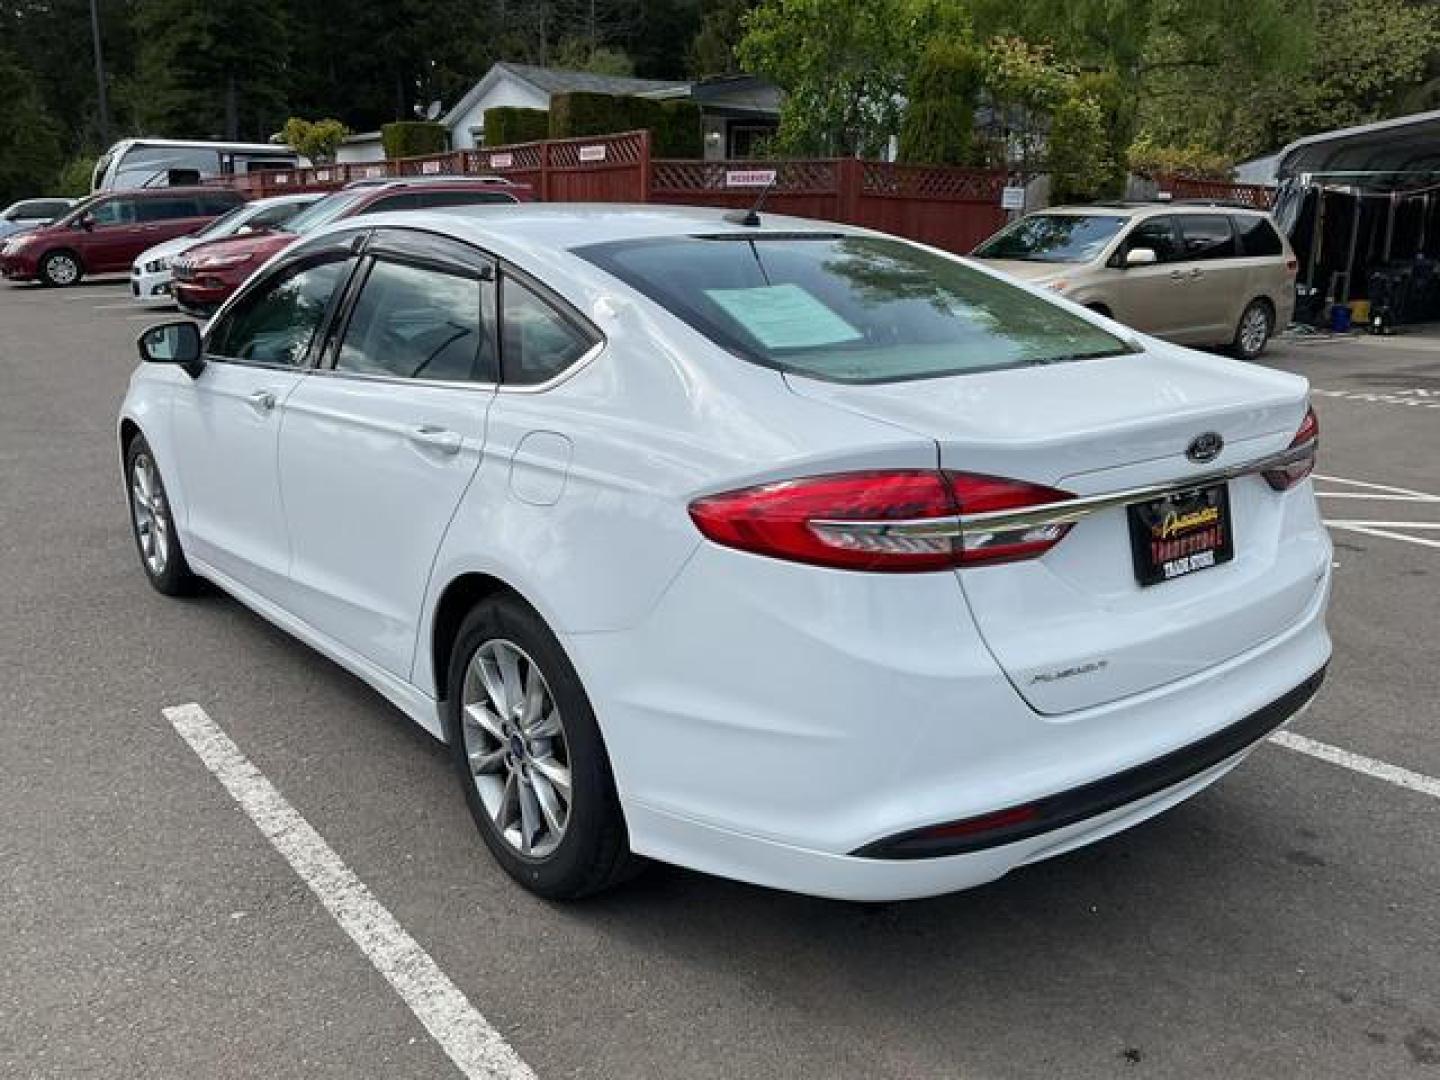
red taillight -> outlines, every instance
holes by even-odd
[[[972,474],[901,470],[826,475],[779,482],[704,498],[690,504],[690,515],[705,537],[719,544],[762,555],[827,567],[884,572],[918,572],[1031,558],[1042,554],[1061,538],[1069,526],[971,528],[961,517],[1037,506],[1070,498],[1070,494],[1028,483]]]
[[[1282,467],[1266,470],[1263,475],[1271,487],[1277,491],[1284,491],[1296,485],[1310,475],[1315,466],[1318,447],[1319,430],[1318,419],[1313,408],[1308,408],[1305,417],[1288,449],[1298,452],[1291,461]]]

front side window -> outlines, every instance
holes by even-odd
[[[1186,260],[1209,260],[1234,257],[1236,253],[1236,245],[1229,218],[1223,215],[1182,215],[1179,220],[1184,246]]]
[[[216,357],[266,365],[299,366],[305,362],[308,351],[338,286],[344,279],[349,266],[348,257],[335,253],[318,262],[302,263],[289,267],[240,299],[211,332],[207,344],[207,353]]]
[[[196,198],[199,215],[204,216],[223,214],[244,206],[244,200],[237,194],[232,192],[216,191],[199,194]]]
[[[596,343],[596,338],[568,319],[535,292],[508,275],[501,284],[502,370],[504,383],[508,385],[537,385],[555,378],[585,355]]]
[[[1125,247],[1127,252],[1139,249],[1149,249],[1154,251],[1158,262],[1162,263],[1176,261],[1182,257],[1182,249],[1173,218],[1166,216],[1148,218],[1138,223],[1127,238]]]
[[[494,383],[495,379],[494,341],[482,309],[487,285],[473,276],[378,259],[373,265],[351,313],[335,362],[336,371],[414,379]]]
[[[956,375],[988,370],[1114,356],[1134,351],[1128,343],[1055,304],[966,264],[898,240],[834,235],[760,233],[754,236],[672,237],[594,245],[576,251],[737,356],[768,367],[833,381],[864,383]]]
[[[1098,257],[1126,223],[1126,218],[1114,215],[1038,214],[1022,218],[976,249],[974,253],[979,258],[1040,262],[1077,263],[1090,261]]]
[[[87,211],[95,225],[101,227],[131,224],[136,221],[135,204],[134,200],[119,198],[99,202],[90,207]]]
[[[306,208],[306,203],[280,203],[260,210],[254,213],[244,224],[255,230],[276,228],[290,221]]]

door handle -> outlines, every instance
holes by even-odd
[[[1189,276],[1193,279],[1197,279],[1203,277],[1204,273],[1202,268],[1196,267],[1189,270]]]
[[[1184,272],[1178,269],[1173,269],[1168,276],[1174,281],[1182,281],[1184,278]]]
[[[447,455],[454,455],[460,451],[463,440],[461,434],[448,429],[432,425],[421,425],[410,430],[409,439],[415,445]]]
[[[274,393],[268,390],[261,389],[253,392],[246,399],[248,405],[259,415],[264,416],[269,414],[274,408],[276,404],[276,397]]]

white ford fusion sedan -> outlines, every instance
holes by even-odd
[[[181,594],[205,578],[364,679],[450,748],[469,808],[493,856],[523,885],[548,898],[573,898],[615,883],[647,857],[782,889],[864,901],[919,897],[972,886],[1135,825],[1207,787],[1309,701],[1324,675],[1331,549],[1309,481],[1319,439],[1304,380],[1161,343],[960,259],[885,235],[809,221],[698,210],[557,205],[381,216],[343,224],[289,249],[256,274],[204,329],[178,322],[149,331],[117,425],[132,523],[144,572],[161,593]]]

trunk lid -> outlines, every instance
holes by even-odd
[[[1330,554],[1308,484],[1280,494],[1254,474],[1227,483],[1234,548],[1234,560],[1147,588],[1139,584],[1133,563],[1127,511],[1122,505],[1084,517],[1046,556],[1028,561],[963,569],[957,573],[975,621],[991,652],[1023,698],[1041,714],[1058,714],[1100,705],[1205,670],[1270,639],[1298,621],[1314,600]],[[1024,480],[1087,496],[1185,480],[1244,463],[1288,447],[1306,411],[1307,385],[1303,379],[1149,341],[1147,353],[1051,366],[875,385],[849,385],[786,377],[794,392],[931,437],[937,443],[941,468]],[[1184,454],[1192,439],[1206,431],[1220,434],[1225,446],[1216,459],[1197,466]]]

